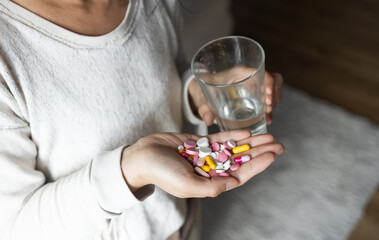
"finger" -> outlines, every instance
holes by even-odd
[[[266,113],[271,113],[272,111],[272,106],[270,106],[266,105],[265,108]]]
[[[273,77],[275,80],[275,86],[278,86],[279,89],[282,85],[284,80],[282,74],[278,73],[274,72],[276,73],[271,73]]]
[[[279,102],[281,98],[282,92],[281,94],[281,89],[283,82],[283,76],[279,73],[272,73],[272,75],[274,78],[274,86],[273,93],[274,93],[272,97],[272,106],[275,107]]]
[[[266,71],[265,74],[265,93],[269,95],[271,95],[272,94],[274,89],[273,90],[274,86],[274,78],[271,74]]]
[[[235,130],[233,131],[229,131],[221,132],[209,135],[208,138],[210,143],[216,142],[220,142],[223,143],[223,142],[228,140],[232,140],[236,142],[240,141],[247,138],[251,137],[251,132],[247,130]]]
[[[273,76],[270,73],[266,72],[265,77],[265,101],[266,105],[270,106],[272,104],[274,95],[275,94],[274,90],[275,80]]]
[[[271,152],[266,152],[241,165],[239,169],[237,171],[233,172],[233,175],[235,175],[239,181],[240,185],[242,185],[256,175],[262,172],[263,171],[274,162],[276,158],[276,154]]]
[[[266,144],[262,144],[252,148],[250,150],[240,153],[233,155],[232,159],[234,160],[234,158],[239,157],[243,155],[250,155],[252,159],[258,156],[267,152],[271,152],[275,154],[275,155],[279,155],[283,153],[285,149],[283,145],[280,143],[268,143]]]
[[[209,126],[212,125],[213,121],[214,121],[214,117],[208,104],[206,102],[199,107],[198,112],[203,121]]]
[[[252,148],[260,145],[274,142],[275,140],[274,136],[271,134],[262,134],[260,135],[252,136],[248,138],[240,140],[241,141],[236,141],[236,144],[239,145],[249,144]]]

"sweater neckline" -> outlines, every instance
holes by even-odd
[[[103,35],[97,36],[91,36],[79,34],[64,28],[45,19],[15,3],[9,0],[0,0],[0,12],[3,12],[10,17],[58,41],[70,46],[77,48],[102,48],[118,40],[127,38],[133,29],[139,0],[130,0],[124,17],[121,23],[112,31]]]

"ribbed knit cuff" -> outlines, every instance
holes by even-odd
[[[117,214],[122,213],[125,209],[141,202],[153,193],[155,189],[153,185],[148,185],[138,190],[134,195],[130,190],[124,179],[120,165],[121,158],[123,150],[127,145],[124,145],[112,151],[104,152],[93,159],[91,170],[91,183],[94,187],[97,197],[99,205],[106,211]]]

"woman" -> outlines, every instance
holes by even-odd
[[[209,137],[211,141],[224,141],[230,139],[258,146],[248,152],[255,159],[239,169],[234,177],[206,179],[196,175],[188,165],[176,152],[176,147],[186,139],[198,137],[191,135],[159,132],[179,132],[181,127],[181,83],[179,75],[184,66],[179,49],[177,29],[180,25],[180,9],[176,1],[72,0],[52,1],[0,0],[0,135],[0,200],[0,236],[6,239],[88,239],[92,237],[99,239],[157,239],[178,238],[188,213],[186,198],[213,196],[241,185],[272,163],[277,155],[283,153],[283,145],[276,143],[270,134],[252,138],[247,131],[224,132]],[[197,110],[204,105],[204,97],[199,93],[191,96]]]

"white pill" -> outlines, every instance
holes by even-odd
[[[211,155],[214,160],[217,160],[217,154],[215,152],[211,152]]]
[[[219,170],[223,170],[224,169],[223,165],[216,165],[216,168],[214,169]]]
[[[221,145],[220,143],[220,151],[218,152],[222,152],[225,148],[222,143]]]
[[[179,145],[178,148],[178,150],[184,150],[184,146],[183,145]]]
[[[232,161],[228,160],[224,162],[223,165],[230,165],[232,163],[230,162]]]
[[[228,170],[229,169],[231,165],[229,164],[227,165],[223,165],[223,169],[226,170]]]
[[[201,147],[207,147],[209,146],[209,142],[207,138],[205,137],[200,138],[197,142],[197,145]]]
[[[196,149],[194,150],[199,151],[200,147],[198,146],[194,148]]]
[[[216,173],[222,173],[226,171],[222,169],[216,169]]]
[[[223,165],[223,169],[225,170],[229,169],[231,165],[231,161],[229,160],[227,160]]]
[[[228,141],[227,142],[228,146],[232,148],[236,147],[236,143],[234,141],[230,140]]]
[[[211,148],[207,147],[200,147],[199,152],[199,157],[205,157],[211,154],[212,152]]]

